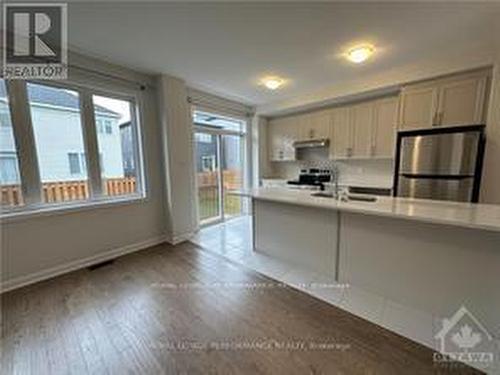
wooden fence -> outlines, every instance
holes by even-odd
[[[218,172],[199,172],[197,175],[198,199],[199,203],[199,215],[201,220],[215,217],[219,215],[219,191]],[[225,170],[223,173],[223,184],[224,190],[229,190],[240,189],[242,186],[242,178],[240,172],[237,170]],[[229,215],[237,214],[241,211],[240,202],[240,198],[238,197],[225,194],[224,197],[224,203],[225,213]]]
[[[42,200],[46,203],[53,203],[78,200],[84,200],[89,198],[89,192],[88,181],[77,181],[46,182],[42,184]],[[136,192],[136,181],[133,176],[128,178],[120,178],[106,179],[104,185],[104,194],[110,196],[116,196],[134,193]],[[15,206],[23,204],[22,193],[19,185],[1,185],[1,206]]]
[[[237,170],[223,170],[223,182],[225,190],[232,190],[241,188],[242,184],[242,180],[240,172]],[[198,172],[197,174],[198,188],[212,188],[218,186],[218,172]]]

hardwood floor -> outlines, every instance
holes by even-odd
[[[116,259],[113,264],[91,270],[81,270],[2,295],[3,328],[2,333],[2,374],[292,374],[411,374],[452,373],[446,369],[433,364],[431,350],[301,292],[297,291],[187,243],[174,247],[162,245]],[[453,373],[479,373],[460,365]]]

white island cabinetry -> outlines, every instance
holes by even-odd
[[[331,198],[312,197],[310,192],[288,191],[281,189],[257,189],[252,192],[254,207],[254,241],[256,251],[287,261],[292,265],[302,267],[308,271],[352,285],[438,316],[451,316],[460,306],[465,305],[474,310],[478,318],[496,333],[500,327],[500,292],[498,288],[500,284],[500,206],[381,197],[375,202],[339,202]]]

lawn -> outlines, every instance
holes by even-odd
[[[218,195],[218,191],[217,187],[205,187],[199,190],[199,216],[201,221],[210,218],[219,216]],[[241,213],[241,198],[239,197],[225,194],[224,202],[225,216],[238,215]]]

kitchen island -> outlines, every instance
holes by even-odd
[[[262,188],[251,191],[254,221],[254,246],[256,251],[278,258],[322,275],[330,276],[339,282],[355,285],[388,298],[443,317],[450,316],[463,304],[470,309],[487,327],[492,334],[500,335],[500,206],[384,197],[378,197],[377,202],[341,201],[331,198],[312,196],[311,192],[276,188]]]

